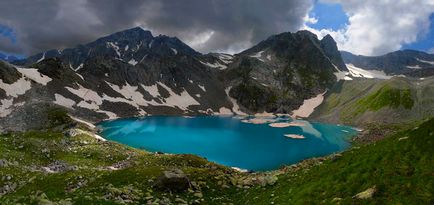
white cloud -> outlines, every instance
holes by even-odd
[[[309,17],[311,16],[307,15],[304,17],[304,22],[307,23],[312,24],[316,24],[318,21],[318,19],[314,17]]]
[[[202,32],[195,35],[190,38],[186,39],[185,40],[188,45],[192,47],[201,49],[210,39],[214,34],[215,32],[212,30],[207,30],[209,31]]]
[[[432,49],[431,47],[428,51],[428,53],[433,54],[434,54],[434,46]]]
[[[311,31],[321,37],[329,33],[334,37],[338,44],[339,49],[349,51],[357,54],[368,55],[379,55],[400,49],[402,45],[414,42],[423,37],[428,33],[430,25],[429,17],[434,11],[434,0],[367,0],[363,1],[357,0],[321,0],[325,3],[341,3],[345,12],[349,17],[349,24],[345,27],[339,30],[324,29],[318,30],[311,28],[305,24],[303,28]]]

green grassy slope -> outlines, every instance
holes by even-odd
[[[257,188],[250,189],[245,193],[239,193],[236,198],[240,197],[238,203],[256,204],[269,204],[271,200],[276,204],[374,204],[434,204],[434,118],[413,129],[403,131],[373,144],[357,146],[348,151],[344,152],[342,156],[336,160],[328,160],[319,165],[300,171],[286,173],[280,176],[277,184],[267,189]],[[372,198],[363,200],[353,199],[354,195],[375,186],[377,190]]]
[[[434,199],[434,118],[419,125],[415,123],[411,129],[402,131],[373,144],[359,145],[339,155],[309,160],[268,173],[240,173],[228,168],[211,163],[201,158],[189,155],[169,155],[150,153],[110,142],[101,142],[86,134],[68,137],[57,131],[38,131],[0,135],[0,204],[48,204],[52,203],[63,204],[127,204],[166,203],[181,204],[185,203],[218,204],[334,204],[352,204],[356,203],[369,204],[432,204]],[[192,182],[192,187],[187,191],[179,193],[164,192],[153,187],[157,178],[164,170],[178,168],[184,171]],[[360,200],[352,199],[353,196],[373,186],[378,190],[371,199]],[[60,162],[67,168],[57,173],[51,173],[46,170],[54,162]],[[124,164],[118,171],[109,169],[116,164]]]
[[[235,171],[209,162],[204,159],[189,155],[166,155],[156,154],[134,149],[115,143],[98,141],[89,135],[83,134],[73,137],[65,137],[62,133],[50,132],[29,132],[22,134],[8,134],[0,136],[0,159],[8,161],[8,166],[0,167],[0,193],[5,186],[14,187],[14,190],[6,193],[0,194],[1,204],[14,204],[18,203],[31,204],[36,204],[49,201],[62,203],[71,202],[77,202],[85,204],[117,204],[125,202],[145,203],[166,198],[172,201],[178,198],[191,202],[201,199],[194,196],[194,192],[199,192],[204,188],[207,192],[207,198],[216,195],[211,189],[221,189],[222,185],[229,183],[229,178],[232,174],[237,175]],[[190,179],[198,184],[191,192],[180,193],[171,195],[163,192],[157,192],[153,188],[156,178],[164,171],[173,168],[178,168],[184,171]],[[54,161],[60,161],[70,167],[76,168],[56,173],[45,172],[43,167],[49,167]],[[109,167],[120,162],[124,163],[125,167],[118,170],[109,170]]]
[[[389,80],[367,79],[356,79],[352,81],[345,81],[338,84],[331,90],[327,94],[323,104],[318,107],[310,118],[317,120],[354,125],[362,127],[366,126],[366,122],[373,122],[386,124],[399,123],[427,118],[434,115],[434,79],[433,77],[422,80],[396,77]]]

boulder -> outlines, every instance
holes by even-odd
[[[184,174],[182,170],[178,169],[171,169],[173,170],[164,171],[160,177],[159,176],[154,186],[155,187],[162,190],[167,190],[176,192],[180,192],[185,191],[189,188],[191,184],[189,178]]]
[[[353,197],[353,198],[358,199],[367,199],[372,198],[374,194],[375,194],[377,190],[376,186],[372,186],[374,187],[369,188],[366,190],[357,194],[354,196]]]
[[[8,161],[4,159],[0,159],[0,168],[5,167],[7,167],[9,163],[8,162]]]
[[[73,171],[79,169],[75,166],[72,166],[67,163],[63,161],[60,161],[56,160],[48,165],[47,167],[43,167],[43,170],[50,173],[56,173],[69,171]]]

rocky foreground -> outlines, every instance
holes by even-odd
[[[174,155],[151,153],[95,138],[93,130],[84,124],[75,122],[62,110],[54,110],[48,116],[49,125],[40,131],[31,131],[23,133],[11,133],[0,135],[0,204],[195,204],[366,204],[393,204],[397,203],[410,204],[432,204],[434,200],[434,149],[434,119],[416,123],[392,127],[396,134],[386,135],[377,140],[378,130],[365,133],[364,139],[374,135],[375,143],[358,140],[350,150],[323,158],[312,159],[274,171],[262,173],[244,173],[209,162],[205,159],[190,155]]]

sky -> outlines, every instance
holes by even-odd
[[[380,55],[401,49],[414,49],[434,53],[434,0],[269,0],[185,0],[181,1],[165,0],[58,0],[1,0],[0,5],[0,52],[24,57],[52,49],[62,49],[90,42],[102,36],[137,26],[150,30],[155,35],[161,34],[176,36],[198,51],[205,53],[210,52],[220,52],[237,53],[254,45],[272,35],[284,32],[295,32],[302,29],[311,31],[321,38],[328,34],[332,35],[340,49],[363,55]]]

